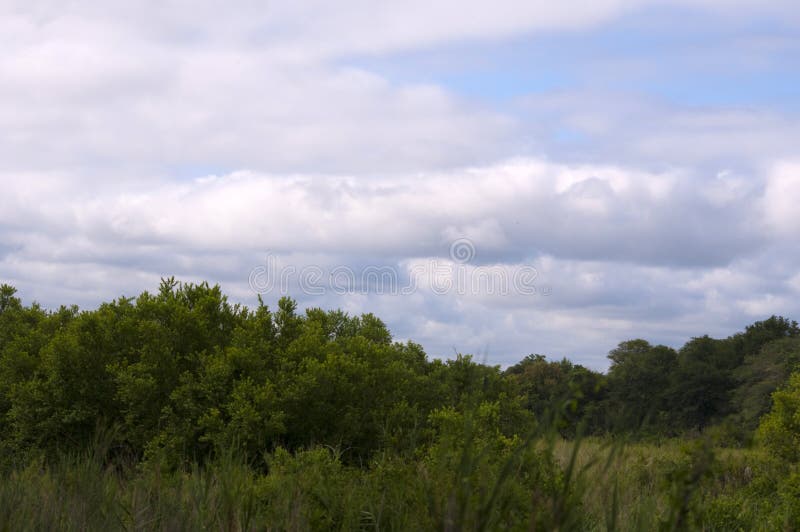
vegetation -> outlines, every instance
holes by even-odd
[[[605,375],[569,362],[532,355],[504,370],[460,355],[450,361],[429,360],[419,344],[395,342],[378,317],[312,309],[299,313],[294,302],[284,297],[273,311],[261,302],[255,310],[230,304],[217,285],[180,283],[167,278],[156,293],[118,299],[89,312],[66,306],[54,311],[23,305],[11,286],[0,286],[0,529],[241,530],[499,530],[799,529],[800,523],[800,330],[797,323],[774,315],[726,339],[692,338],[679,350],[638,339],[623,342],[609,354],[611,367]]]

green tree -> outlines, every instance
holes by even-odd
[[[560,361],[547,361],[545,357],[537,354],[528,356],[517,364],[510,367],[505,371],[505,376],[516,386],[516,392],[523,397],[525,406],[539,419],[558,417],[562,434],[570,436],[575,434],[579,425],[583,424],[586,431],[591,432],[603,429],[604,420],[602,404],[605,399],[607,390],[605,376],[564,359]]]
[[[678,356],[678,365],[672,376],[672,381],[670,389],[671,407],[674,413],[674,421],[681,427],[693,429],[702,429],[729,411],[730,393],[735,383],[732,374],[736,361],[730,342],[703,336],[691,340],[682,347]]]
[[[740,428],[744,440],[757,428],[760,418],[769,411],[771,403],[771,393],[786,384],[791,374],[800,368],[800,338],[788,337],[771,341],[763,345],[758,352],[746,355],[742,365],[734,371],[734,375],[737,385],[732,394],[732,410],[731,423]]]
[[[674,350],[665,346],[653,346],[644,340],[638,339],[620,343],[618,347],[611,351],[608,357],[612,362],[608,374],[608,415],[612,427],[618,430],[631,431],[646,429],[661,431],[667,429],[671,406],[670,387],[672,373],[677,369],[678,357]]]

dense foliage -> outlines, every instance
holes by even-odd
[[[261,302],[255,310],[230,304],[217,285],[180,283],[167,278],[156,293],[118,299],[89,312],[66,306],[54,311],[23,305],[11,286],[0,286],[0,472],[0,507],[18,507],[31,497],[50,501],[54,507],[41,519],[68,519],[59,527],[184,528],[352,528],[429,529],[703,527],[797,526],[800,522],[798,455],[800,439],[800,372],[800,330],[797,323],[774,315],[726,339],[694,338],[677,350],[635,338],[611,350],[608,374],[533,354],[505,370],[460,356],[448,361],[429,360],[419,344],[395,342],[378,317],[312,309],[299,313],[293,300],[283,297],[273,311]],[[672,437],[707,442],[647,451],[670,458],[643,472],[616,447],[620,437],[656,444]],[[77,522],[61,516],[85,491],[96,499]],[[26,514],[0,512],[0,528],[17,528]],[[748,448],[721,461],[711,445]],[[603,480],[603,489],[592,496],[587,474]],[[586,436],[592,436],[592,457],[579,449]],[[707,490],[713,502],[699,506],[697,491]]]

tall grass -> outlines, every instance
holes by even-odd
[[[770,500],[778,466],[758,451],[713,449],[708,442],[667,442],[659,445],[627,444],[599,438],[564,440],[550,434],[504,441],[467,428],[461,441],[443,439],[413,460],[384,452],[362,467],[344,465],[335,449],[319,447],[291,453],[281,448],[265,456],[267,472],[254,470],[237,451],[219,452],[213,461],[170,472],[157,463],[109,463],[103,451],[65,457],[46,463],[41,459],[0,476],[0,530],[528,530],[682,530],[779,529],[793,525]]]

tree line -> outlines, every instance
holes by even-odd
[[[563,436],[623,434],[636,438],[668,437],[709,432],[728,445],[749,445],[763,416],[770,410],[772,393],[785,386],[800,360],[800,330],[796,322],[775,315],[725,339],[694,337],[678,350],[639,339],[624,341],[609,353],[610,368],[605,375],[566,360],[550,361],[541,355],[531,355],[507,369],[477,363],[469,356],[430,360],[419,344],[394,342],[385,324],[371,313],[358,316],[315,308],[299,313],[295,301],[283,297],[273,311],[261,302],[253,309],[230,303],[218,286],[163,280],[156,293],[145,292],[135,298],[120,298],[88,311],[64,306],[50,312],[35,304],[24,306],[11,286],[0,287],[0,442],[6,462],[21,462],[35,454],[46,455],[89,447],[100,431],[111,434],[110,450],[139,460],[156,459],[175,466],[209,457],[216,449],[235,445],[254,458],[268,448],[300,449],[319,444],[337,447],[348,461],[363,461],[381,450],[410,455],[436,438],[437,423],[476,407],[493,411],[498,430],[508,437],[523,434],[542,422],[553,424]]]

